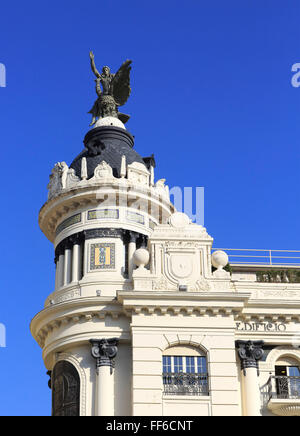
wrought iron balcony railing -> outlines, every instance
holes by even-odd
[[[208,373],[163,373],[164,394],[169,395],[201,395],[205,396],[209,395],[208,384]]]
[[[268,383],[268,387],[269,399],[300,399],[300,376],[270,376]]]

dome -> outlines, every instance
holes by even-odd
[[[98,119],[93,128],[95,128],[105,126],[114,126],[122,128],[126,130],[125,126],[120,119],[110,116],[108,117]]]
[[[95,168],[103,161],[104,161],[112,167],[114,177],[120,177],[120,173],[122,156],[125,155],[127,165],[136,162],[143,164],[147,170],[148,166],[145,162],[148,158],[143,159],[133,148],[134,143],[134,139],[130,133],[122,128],[114,126],[102,126],[93,129],[88,132],[84,139],[85,149],[74,159],[70,166],[70,168],[74,169],[77,176],[81,177],[81,161],[84,156],[87,162],[87,169],[88,179],[93,177]]]

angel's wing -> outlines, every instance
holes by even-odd
[[[130,83],[130,73],[132,60],[126,60],[121,66],[115,75],[111,84],[112,88],[112,94],[117,104],[121,106],[125,104],[131,92]]]

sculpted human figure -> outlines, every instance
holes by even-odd
[[[129,60],[125,61],[119,69],[116,74],[111,74],[109,66],[104,66],[102,69],[102,73],[100,74],[95,65],[94,54],[90,51],[91,68],[96,77],[96,91],[98,98],[95,102],[90,112],[92,115],[92,119],[91,126],[95,124],[98,118],[102,118],[110,116],[118,118],[124,123],[126,123],[130,117],[129,116],[118,111],[118,107],[126,103],[131,91],[130,84],[130,79],[131,61]]]

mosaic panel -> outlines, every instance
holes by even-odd
[[[136,212],[131,211],[127,211],[127,212],[126,216],[128,221],[130,221],[141,224],[145,224],[145,221],[144,216]]]
[[[90,270],[101,269],[115,269],[115,243],[98,243],[96,244],[91,244],[90,250]]]
[[[87,218],[88,220],[101,219],[119,219],[119,210],[115,209],[102,209],[98,210],[94,210],[88,211],[88,214]]]
[[[57,235],[62,231],[68,227],[70,226],[78,223],[81,222],[81,213],[79,213],[68,218],[61,223],[59,225],[56,230],[56,235]]]

